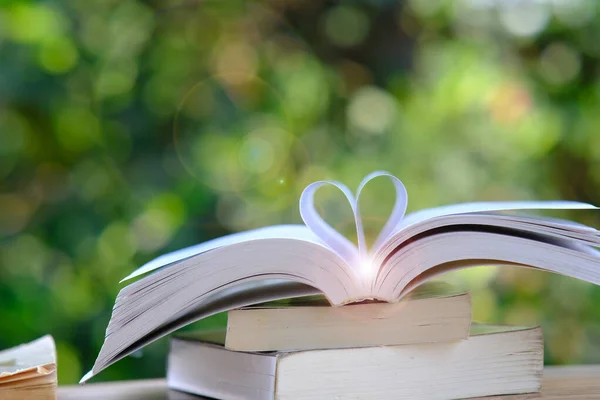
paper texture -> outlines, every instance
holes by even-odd
[[[51,336],[47,335],[32,342],[2,351],[0,351],[0,393],[4,387],[27,387],[29,382],[35,382],[36,386],[40,384],[40,377],[47,377],[49,381],[56,381],[56,355],[54,342]]]

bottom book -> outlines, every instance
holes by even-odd
[[[168,362],[167,385],[172,389],[224,400],[243,399],[261,400],[274,399],[396,399],[401,398],[446,400],[472,397],[540,392],[543,367],[543,340],[541,328],[473,325],[470,338],[461,341],[408,345],[261,353],[230,351],[223,347],[225,332],[197,332],[172,338]]]

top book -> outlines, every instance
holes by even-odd
[[[420,286],[397,303],[365,302],[357,303],[344,307],[333,307],[321,296],[312,296],[289,300],[271,302],[229,311],[227,321],[225,348],[238,351],[281,351],[395,345],[460,340],[468,338],[471,321],[471,301],[469,293],[455,290],[451,285],[432,281]]]
[[[521,215],[513,211],[567,209],[598,209],[590,204],[560,201],[538,202],[488,202],[460,204],[428,209],[405,215],[407,200],[406,189],[400,180],[385,172],[376,172],[369,175],[361,182],[355,196],[344,184],[320,180],[307,186],[300,198],[300,213],[305,225],[274,226],[230,235],[158,257],[131,273],[124,281],[154,271],[122,289],[117,297],[103,346],[92,370],[82,380],[83,382],[118,360],[151,342],[185,325],[215,313],[267,301],[320,293],[333,305],[338,306],[367,299],[396,302],[432,276],[453,269],[485,264],[526,266],[541,269],[600,284],[600,252],[594,248],[600,246],[600,232],[591,227],[564,220]],[[396,200],[389,218],[371,248],[367,248],[358,201],[366,185],[375,178],[391,180],[396,192]],[[327,184],[339,188],[348,200],[354,215],[358,241],[356,245],[329,226],[316,210],[313,199],[316,191]]]

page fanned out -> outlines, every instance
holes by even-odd
[[[456,214],[479,213],[507,211],[542,210],[570,210],[599,209],[596,206],[585,203],[570,201],[508,201],[506,202],[480,202],[464,203],[444,206],[421,210],[407,215],[399,224],[395,230],[398,231],[414,224],[430,219],[442,216]]]
[[[120,283],[134,278],[171,264],[181,261],[185,259],[214,249],[252,240],[274,238],[287,238],[308,241],[317,244],[321,243],[319,239],[305,226],[301,225],[278,225],[232,234],[211,240],[163,255],[145,264],[134,271],[120,281]]]

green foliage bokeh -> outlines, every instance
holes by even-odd
[[[480,0],[248,1],[61,1],[5,0],[0,5],[0,347],[9,347],[51,332],[58,344],[60,384],[74,383],[90,368],[99,350],[121,277],[159,254],[231,232],[273,224],[300,222],[296,203],[305,184],[331,177],[355,186],[365,174],[377,169],[389,170],[403,180],[408,189],[410,210],[459,201],[492,200],[564,199],[600,203],[600,11],[595,0],[498,1]],[[546,337],[546,363],[600,362],[600,289],[581,282],[534,271],[483,267],[452,274],[446,278],[473,291],[474,319],[485,322],[542,325]],[[102,372],[100,380],[143,378],[164,375],[166,344],[164,339]],[[367,218],[380,219],[380,204],[386,197],[386,188],[376,189],[365,208]],[[567,216],[600,228],[598,214],[578,212]],[[222,326],[223,315],[200,322],[195,326]]]

